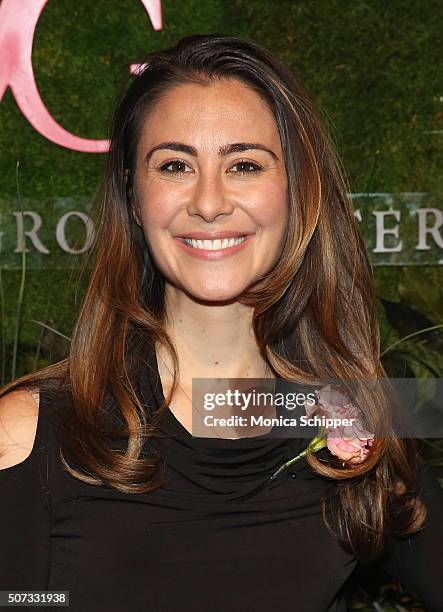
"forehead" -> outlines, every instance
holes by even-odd
[[[140,141],[144,145],[166,140],[178,140],[182,134],[183,139],[192,139],[197,147],[200,139],[202,144],[210,139],[226,142],[230,138],[234,140],[257,141],[279,148],[280,139],[274,116],[267,104],[255,91],[236,79],[223,79],[206,85],[192,84],[179,85],[172,88],[161,97],[143,123]]]

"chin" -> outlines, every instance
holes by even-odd
[[[194,284],[188,287],[183,287],[184,291],[186,292],[195,299],[206,302],[225,302],[236,301],[242,294],[245,291],[246,287],[239,287],[233,288],[232,285],[222,287],[218,286],[212,287],[196,287]]]

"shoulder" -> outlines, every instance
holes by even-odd
[[[29,457],[33,449],[36,436],[39,414],[39,390],[15,389],[0,397],[0,470],[19,464]]]

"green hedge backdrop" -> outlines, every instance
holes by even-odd
[[[380,1],[258,0],[166,0],[162,2],[163,29],[155,32],[141,3],[136,0],[75,0],[49,0],[38,24],[34,41],[33,62],[38,87],[50,112],[60,124],[77,135],[92,138],[106,138],[115,97],[128,80],[128,66],[151,50],[175,44],[179,38],[193,33],[220,32],[252,37],[277,53],[305,83],[327,123],[350,178],[352,191],[429,192],[441,204],[443,79],[439,44],[443,11],[439,0]],[[52,144],[33,129],[20,112],[9,89],[0,104],[0,197],[36,200],[64,197],[92,199],[100,181],[105,155],[74,152]],[[8,378],[16,328],[17,302],[21,304],[17,367],[16,373],[27,371],[36,363],[33,356],[37,345],[39,364],[58,357],[57,353],[44,354],[49,342],[40,336],[43,328],[32,320],[42,321],[69,337],[81,297],[83,281],[78,285],[62,270],[28,270],[20,300],[21,271],[2,270],[3,375]],[[380,318],[385,348],[406,334],[443,322],[441,266],[378,266],[374,271],[380,300]],[[397,350],[389,350],[390,366],[419,371],[442,376],[441,335],[439,330],[418,336],[414,345],[415,357],[405,359],[409,342],[402,342]],[[3,228],[12,221],[5,211],[0,220]]]

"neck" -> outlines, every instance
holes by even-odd
[[[183,292],[175,290],[167,293],[167,319],[166,330],[178,353],[181,381],[195,378],[274,378],[272,371],[261,354],[252,329],[252,321],[253,309],[237,302],[215,304],[196,301]],[[173,366],[163,347],[157,347],[159,369],[166,367],[163,372],[167,377]]]

